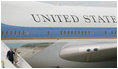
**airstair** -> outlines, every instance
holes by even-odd
[[[21,57],[18,53],[18,62],[16,66],[9,61],[6,56],[7,53],[9,49],[7,46],[8,45],[5,45],[1,40],[1,67],[4,68],[33,68]]]

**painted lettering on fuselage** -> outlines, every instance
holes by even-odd
[[[80,23],[81,20],[81,23],[117,23],[117,19],[116,16],[110,16],[106,15],[102,16],[97,15],[99,16],[91,15],[85,15],[81,16],[73,15],[54,15],[50,14],[52,15],[47,14],[43,15],[45,14],[31,14],[32,17],[34,21],[38,23],[45,22],[51,22],[49,23],[53,22],[62,23],[62,22],[71,23]],[[83,20],[80,19],[83,18]],[[85,22],[82,22],[83,21]]]

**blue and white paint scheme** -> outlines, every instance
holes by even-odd
[[[44,5],[40,5],[36,2],[31,3],[30,1],[29,3],[23,2],[2,2],[2,8],[1,15],[2,13],[1,22],[1,39],[4,40],[22,40],[31,40],[32,42],[32,39],[37,40],[50,40],[57,39],[57,41],[65,40],[69,43],[74,41],[78,41],[77,43],[83,39],[87,40],[89,43],[89,40],[94,39],[96,39],[96,41],[102,39],[100,40],[104,41],[104,39],[112,40],[112,39],[116,41],[117,37],[117,13],[116,8],[94,7],[68,6],[60,6]],[[97,44],[89,45],[89,44],[83,47],[79,45],[74,45],[76,46],[70,45],[65,47],[65,45],[61,50],[59,56],[62,58],[66,60],[75,61],[81,61],[86,62],[107,60],[105,59],[108,58],[116,57],[116,52],[117,54],[116,47],[117,47],[116,42],[114,44],[114,42],[110,44]],[[90,57],[90,54],[93,53],[97,54],[98,52],[102,52],[97,55],[93,55],[94,57],[95,58]],[[111,51],[112,52],[108,54],[106,53]],[[89,57],[85,57],[88,55]],[[104,55],[102,54],[106,54],[107,55]],[[101,57],[100,59],[101,56],[102,55],[102,59]],[[77,55],[78,53],[78,57]]]
[[[40,38],[44,39],[42,38],[48,38],[46,39],[51,38],[59,39],[64,38],[72,38],[70,39],[75,38],[80,38],[78,37],[85,38],[89,37],[91,38],[95,37],[95,38],[99,37],[110,38],[110,37],[112,38],[116,38],[117,34],[116,36],[116,28],[112,27],[114,28],[102,28],[98,27],[100,28],[88,27],[27,27],[13,26],[4,24],[0,24],[2,25],[2,34],[3,32],[2,38]],[[8,32],[7,36],[6,33],[6,32]]]
[[[66,6],[64,7],[56,6],[58,7],[50,6],[47,8],[47,6],[38,6],[40,7],[34,6],[30,6],[30,7],[27,5],[24,6],[24,4],[19,6],[20,5],[16,5],[13,1],[13,5],[12,3],[3,3],[2,12],[2,23],[1,27],[2,31],[2,39],[12,38],[13,39],[18,38],[33,39],[38,38],[57,39],[68,38],[73,39],[78,38],[76,39],[87,38],[116,38],[117,36],[117,29],[116,27],[117,23],[116,12],[116,8],[100,8],[98,7],[97,9],[93,7],[70,7]],[[48,8],[52,9],[50,12]],[[22,7],[23,6],[25,7]],[[46,12],[47,11],[49,12]]]

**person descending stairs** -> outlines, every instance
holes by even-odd
[[[9,49],[6,44],[3,44],[5,43],[1,41],[1,67],[4,68],[32,68],[19,54],[16,55],[18,55],[17,59],[18,57],[18,61],[16,66],[9,61],[6,56],[7,53]]]

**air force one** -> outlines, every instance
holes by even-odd
[[[76,62],[77,65],[77,62],[99,62],[106,61],[115,57],[117,57],[117,18],[116,14],[117,14],[116,8],[98,7],[92,7],[72,6],[61,6],[45,5],[41,5],[37,2],[2,2],[1,9],[2,7],[1,14],[2,14],[1,21],[1,39],[4,41],[9,41],[20,42],[24,41],[25,42],[30,41],[31,43],[35,41],[37,42],[39,41],[40,43],[44,41],[45,42],[53,42],[53,40],[55,45],[56,43],[57,42],[66,42],[65,44],[61,45],[61,43],[60,44],[60,49],[59,49],[57,54],[59,59],[65,61]],[[31,60],[35,62],[29,64],[32,64],[30,65],[36,64],[33,66],[40,66],[40,61],[37,56],[37,60]],[[60,63],[55,62],[52,60],[56,65]],[[47,55],[47,59],[52,59],[50,58],[49,58]],[[48,49],[46,53],[50,53],[48,51]],[[66,63],[61,66],[66,65],[67,67]],[[55,51],[51,50],[56,53],[56,49]],[[41,59],[45,60],[46,63],[46,59]],[[57,46],[53,46],[53,48],[55,47]],[[39,57],[41,57],[40,54]],[[53,54],[52,57],[53,59]]]

